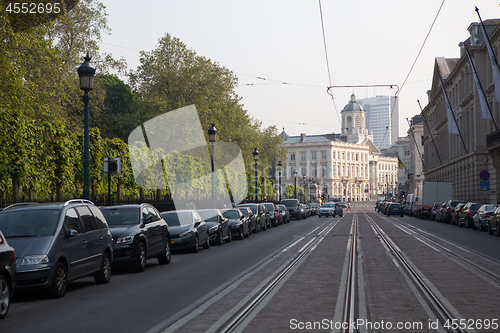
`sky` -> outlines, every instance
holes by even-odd
[[[236,92],[248,113],[265,127],[275,125],[280,133],[283,127],[289,135],[339,133],[341,128],[340,113],[353,92],[358,99],[383,95],[399,95],[399,136],[406,136],[408,128],[407,120],[420,112],[419,99],[423,109],[427,103],[427,92],[431,87],[435,57],[458,58],[460,54],[458,44],[470,37],[467,29],[472,22],[480,22],[474,7],[478,6],[482,20],[500,18],[500,0],[418,0],[355,0],[345,1],[323,0],[151,0],[141,1],[119,0],[101,0],[106,8],[111,34],[102,37],[101,51],[126,60],[129,70],[135,70],[140,64],[140,51],[152,52],[157,46],[158,40],[168,33],[184,42],[188,48],[230,70],[239,78]],[[400,89],[385,87],[332,88],[333,98],[326,92],[328,86],[356,86],[360,85],[397,85]]]

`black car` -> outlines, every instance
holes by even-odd
[[[17,257],[16,266],[16,289],[41,289],[46,288],[55,297],[63,297],[67,290],[68,282],[93,274],[96,283],[109,283],[111,276],[111,265],[113,258],[112,236],[105,218],[99,209],[90,200],[76,199],[65,202],[10,206],[0,212],[0,229],[11,246],[15,249]]]
[[[239,209],[234,208],[234,209],[223,210],[222,212],[223,216],[227,218],[229,221],[232,237],[237,237],[242,240],[244,237],[249,237],[251,232],[249,225],[248,220]]]
[[[289,212],[291,218],[294,218],[298,220],[301,219],[301,213],[298,200],[296,199],[285,199],[280,201],[280,203],[285,205],[287,208]]]
[[[257,225],[255,215],[249,207],[245,207],[237,206],[239,207],[235,207],[240,210],[244,216],[248,219],[249,224],[250,232],[257,233],[255,232],[260,231],[260,224],[259,226]]]
[[[16,261],[15,252],[13,248],[9,246],[6,240],[1,231],[0,232],[0,319],[5,318],[9,310],[10,305],[10,301],[13,295],[15,282]]]
[[[219,209],[205,209],[198,211],[203,219],[206,223],[208,227],[209,232],[210,242],[215,244],[222,245],[224,241],[231,242],[232,238],[229,221],[226,217],[224,217]]]
[[[208,249],[210,246],[210,238],[208,232],[208,228],[207,224],[196,210],[180,210],[178,211],[174,211],[162,212],[161,215],[169,226],[171,237],[171,246],[172,250],[188,250],[197,253],[199,250],[201,244],[203,244],[203,248]]]
[[[131,266],[134,271],[143,272],[146,268],[146,261],[150,258],[157,258],[160,264],[169,264],[171,259],[170,238],[170,234],[168,225],[153,206],[149,204],[144,203],[140,204],[102,207],[100,208],[108,223],[113,239],[114,256],[113,265],[122,265]]]

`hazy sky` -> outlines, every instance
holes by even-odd
[[[239,86],[236,91],[249,114],[262,122],[265,127],[274,125],[291,135],[340,132],[340,112],[354,92],[358,99],[380,95],[394,95],[398,89],[380,88],[333,88],[334,102],[326,92],[329,82],[322,31],[319,1],[307,0],[154,0],[139,1],[118,0],[101,0],[107,8],[109,25],[112,30],[111,35],[103,37],[101,51],[113,54],[115,58],[125,58],[130,69],[136,69],[139,63],[139,51],[150,51],[156,48],[158,39],[168,33],[184,42],[189,48],[229,69],[239,77]],[[406,119],[420,113],[417,98],[424,108],[427,102],[426,91],[430,89],[435,57],[457,58],[460,54],[458,44],[469,37],[467,29],[471,22],[479,22],[474,6],[478,7],[483,20],[500,17],[499,0],[446,0],[426,43],[405,85],[405,81],[443,1],[439,0],[355,0],[345,1],[321,0],[332,85],[373,85],[394,84],[399,86],[400,136],[405,136],[408,126]]]

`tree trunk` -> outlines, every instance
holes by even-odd
[[[19,202],[19,181],[18,177],[14,176],[12,179],[12,199],[13,203],[15,203]]]

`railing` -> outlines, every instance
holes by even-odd
[[[487,135],[487,147],[490,147],[495,145],[500,144],[500,129],[499,129]]]

